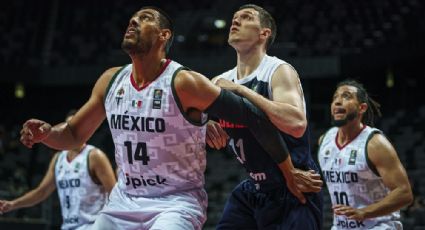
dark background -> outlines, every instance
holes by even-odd
[[[63,121],[66,113],[72,108],[79,108],[89,97],[96,79],[108,68],[129,63],[130,59],[120,48],[121,41],[131,15],[143,6],[152,5],[162,8],[175,20],[175,39],[169,57],[207,76],[212,77],[236,65],[235,51],[227,45],[227,35],[232,15],[239,6],[249,2],[240,0],[138,1],[111,1],[91,0],[64,1],[56,0],[34,1],[16,0],[0,2],[0,199],[11,199],[20,195],[37,185],[44,174],[53,151],[40,145],[31,150],[26,149],[18,142],[19,130],[24,121],[33,117],[56,123]],[[425,104],[422,99],[425,95],[423,91],[425,71],[425,2],[418,0],[348,0],[344,1],[328,0],[289,0],[269,1],[252,1],[268,10],[277,21],[277,38],[269,53],[293,64],[299,73],[304,89],[308,107],[312,144],[329,126],[329,104],[337,82],[347,78],[353,78],[363,83],[372,97],[381,103],[383,116],[376,126],[384,131],[396,147],[400,158],[407,170],[419,203],[425,191],[425,143]],[[219,152],[210,152],[208,156],[207,187],[210,203],[208,211],[209,219],[204,229],[213,229],[221,213],[225,198],[229,192],[245,174],[233,157]],[[25,224],[42,229],[57,229],[61,224],[60,209],[57,198],[53,197],[38,206],[9,213],[0,217],[2,229],[23,228]],[[107,125],[103,124],[89,142],[103,149],[113,161],[114,150]],[[402,219],[406,229],[420,228],[424,220],[414,215],[423,216],[423,206],[417,205],[402,210]],[[324,226],[328,229],[331,213],[326,205]],[[227,24],[222,28],[217,28],[214,23],[221,19]],[[313,145],[313,155],[318,146]],[[324,199],[329,204],[328,193]]]

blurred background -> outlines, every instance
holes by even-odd
[[[54,123],[62,122],[70,108],[78,108],[86,101],[97,78],[108,68],[129,63],[130,59],[120,48],[121,41],[131,15],[143,6],[152,5],[162,8],[175,20],[175,39],[169,57],[207,76],[212,77],[236,65],[235,51],[227,45],[227,36],[233,12],[242,4],[254,3],[263,7],[273,15],[277,23],[277,39],[268,53],[285,60],[295,66],[300,75],[308,105],[309,118],[311,130],[312,154],[316,155],[318,137],[330,126],[329,106],[336,83],[346,78],[353,78],[363,83],[371,96],[381,103],[383,116],[377,123],[377,127],[384,131],[396,148],[400,158],[408,173],[415,196],[415,203],[401,211],[405,229],[425,228],[424,196],[425,192],[425,108],[424,95],[425,55],[425,2],[421,0],[324,0],[320,1],[308,0],[253,1],[231,0],[120,1],[88,0],[61,1],[57,0],[32,1],[15,0],[0,2],[0,199],[12,199],[39,185],[54,151],[39,144],[30,150],[19,143],[19,130],[24,121],[30,118],[38,118]],[[216,151],[209,151],[206,175],[206,188],[209,195],[208,220],[204,229],[213,229],[221,214],[225,199],[231,190],[246,174],[232,155]],[[0,229],[59,229],[62,220],[56,193],[46,201],[32,208],[22,209],[0,216]],[[103,124],[89,142],[104,150],[114,163],[114,149],[107,124]],[[332,218],[327,191],[325,194],[325,229],[329,229]]]

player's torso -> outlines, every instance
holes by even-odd
[[[179,107],[179,102],[173,91],[172,80],[174,75],[181,65],[170,60],[158,78],[143,89],[139,90],[132,84],[131,75],[132,68],[130,64],[123,68],[114,79],[110,88],[106,95],[105,106],[108,121],[115,145],[115,151],[116,162],[120,170],[118,183],[121,189],[132,195],[157,196],[178,191],[202,188],[204,183],[204,173],[206,161],[205,154],[205,126],[188,121],[182,113]],[[202,115],[205,121],[206,116]]]
[[[238,124],[234,124],[220,119],[220,125],[224,128],[231,138],[227,147],[229,151],[235,154],[240,163],[242,163],[248,172],[250,176],[254,181],[259,183],[282,184],[283,182],[283,177],[277,165],[261,146],[257,141],[248,128]],[[281,65],[287,63],[274,57],[265,56],[260,64],[252,74],[241,79],[237,79],[237,70],[235,68],[219,76],[245,86],[251,89],[261,95],[267,98],[272,98],[271,83],[272,77],[276,69]],[[302,148],[300,140],[297,140],[281,132],[283,138],[287,141],[289,148]],[[292,151],[291,154],[296,152]]]
[[[325,135],[319,149],[319,161],[326,184],[329,191],[332,204],[342,204],[357,208],[361,208],[383,199],[389,193],[382,180],[369,166],[367,158],[367,143],[374,133],[380,132],[379,130],[366,126],[354,140],[344,146],[340,146],[336,144],[338,128],[335,127],[329,130]],[[393,213],[392,215],[360,221],[350,220],[342,216],[334,216],[334,227],[341,229],[359,229],[370,228],[380,223],[398,219],[399,213]]]
[[[56,185],[61,205],[63,220],[62,228],[68,229],[77,227],[87,223],[93,223],[96,215],[104,205],[106,195],[105,195],[101,186],[94,183],[89,173],[88,164],[88,157],[89,153],[94,147],[87,144],[80,153],[70,162],[67,159],[67,155],[68,151],[63,151],[59,153],[55,166],[55,173]]]

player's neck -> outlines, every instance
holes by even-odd
[[[360,122],[351,122],[353,123],[349,123],[339,128],[338,135],[338,142],[343,145],[346,143],[350,142],[355,138],[356,138],[361,131],[362,131],[365,126],[365,125]]]
[[[266,54],[267,53],[263,50],[257,47],[249,50],[238,50],[237,55],[237,67],[238,79],[241,79],[249,75],[256,70],[259,65]]]
[[[166,62],[165,56],[158,53],[149,53],[142,56],[131,56],[133,66],[132,67],[132,74],[135,81],[141,88],[144,85],[148,84],[156,79],[159,75],[163,67]]]
[[[82,150],[86,147],[86,144],[83,144],[83,145],[79,147],[68,151],[67,155],[67,159],[70,163],[78,154],[80,154]]]

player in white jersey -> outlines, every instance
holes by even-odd
[[[30,207],[39,203],[48,198],[51,193],[56,189],[58,193],[61,207],[63,221],[61,229],[76,229],[80,230],[87,229],[93,224],[100,211],[106,202],[107,195],[112,189],[116,182],[110,162],[104,153],[99,149],[87,144],[83,144],[77,148],[70,150],[61,151],[55,154],[51,160],[49,167],[41,183],[34,189],[20,197],[10,201],[0,200],[0,212],[2,213],[25,207]],[[72,110],[68,115],[66,121],[68,122],[73,116]]]
[[[206,208],[207,198],[204,190],[205,148],[205,111],[218,115],[227,115],[235,122],[233,108],[243,109],[250,104],[236,95],[213,84],[205,76],[182,67],[177,63],[166,58],[166,54],[172,42],[173,30],[171,20],[163,11],[155,7],[143,7],[131,17],[121,46],[133,61],[130,65],[108,69],[98,80],[87,103],[81,108],[70,122],[53,126],[41,120],[31,119],[24,123],[21,133],[21,142],[28,147],[40,142],[54,148],[62,149],[78,146],[89,138],[106,117],[107,118],[115,145],[116,152],[115,156],[119,171],[118,182],[110,196],[110,200],[96,220],[93,229],[183,229],[201,229],[206,219]],[[267,123],[266,119],[259,121],[251,117],[247,122],[255,126],[259,123]],[[243,115],[252,114],[248,109]]]
[[[380,130],[372,127],[375,115],[380,115],[379,104],[369,97],[364,87],[358,82],[351,80],[347,80],[338,84],[332,100],[331,107],[332,122],[334,126],[330,129],[320,138],[318,156],[321,169],[329,191],[334,213],[334,219],[332,229],[402,229],[400,219],[399,209],[412,202],[412,192],[406,172],[399,159],[393,146]]]

